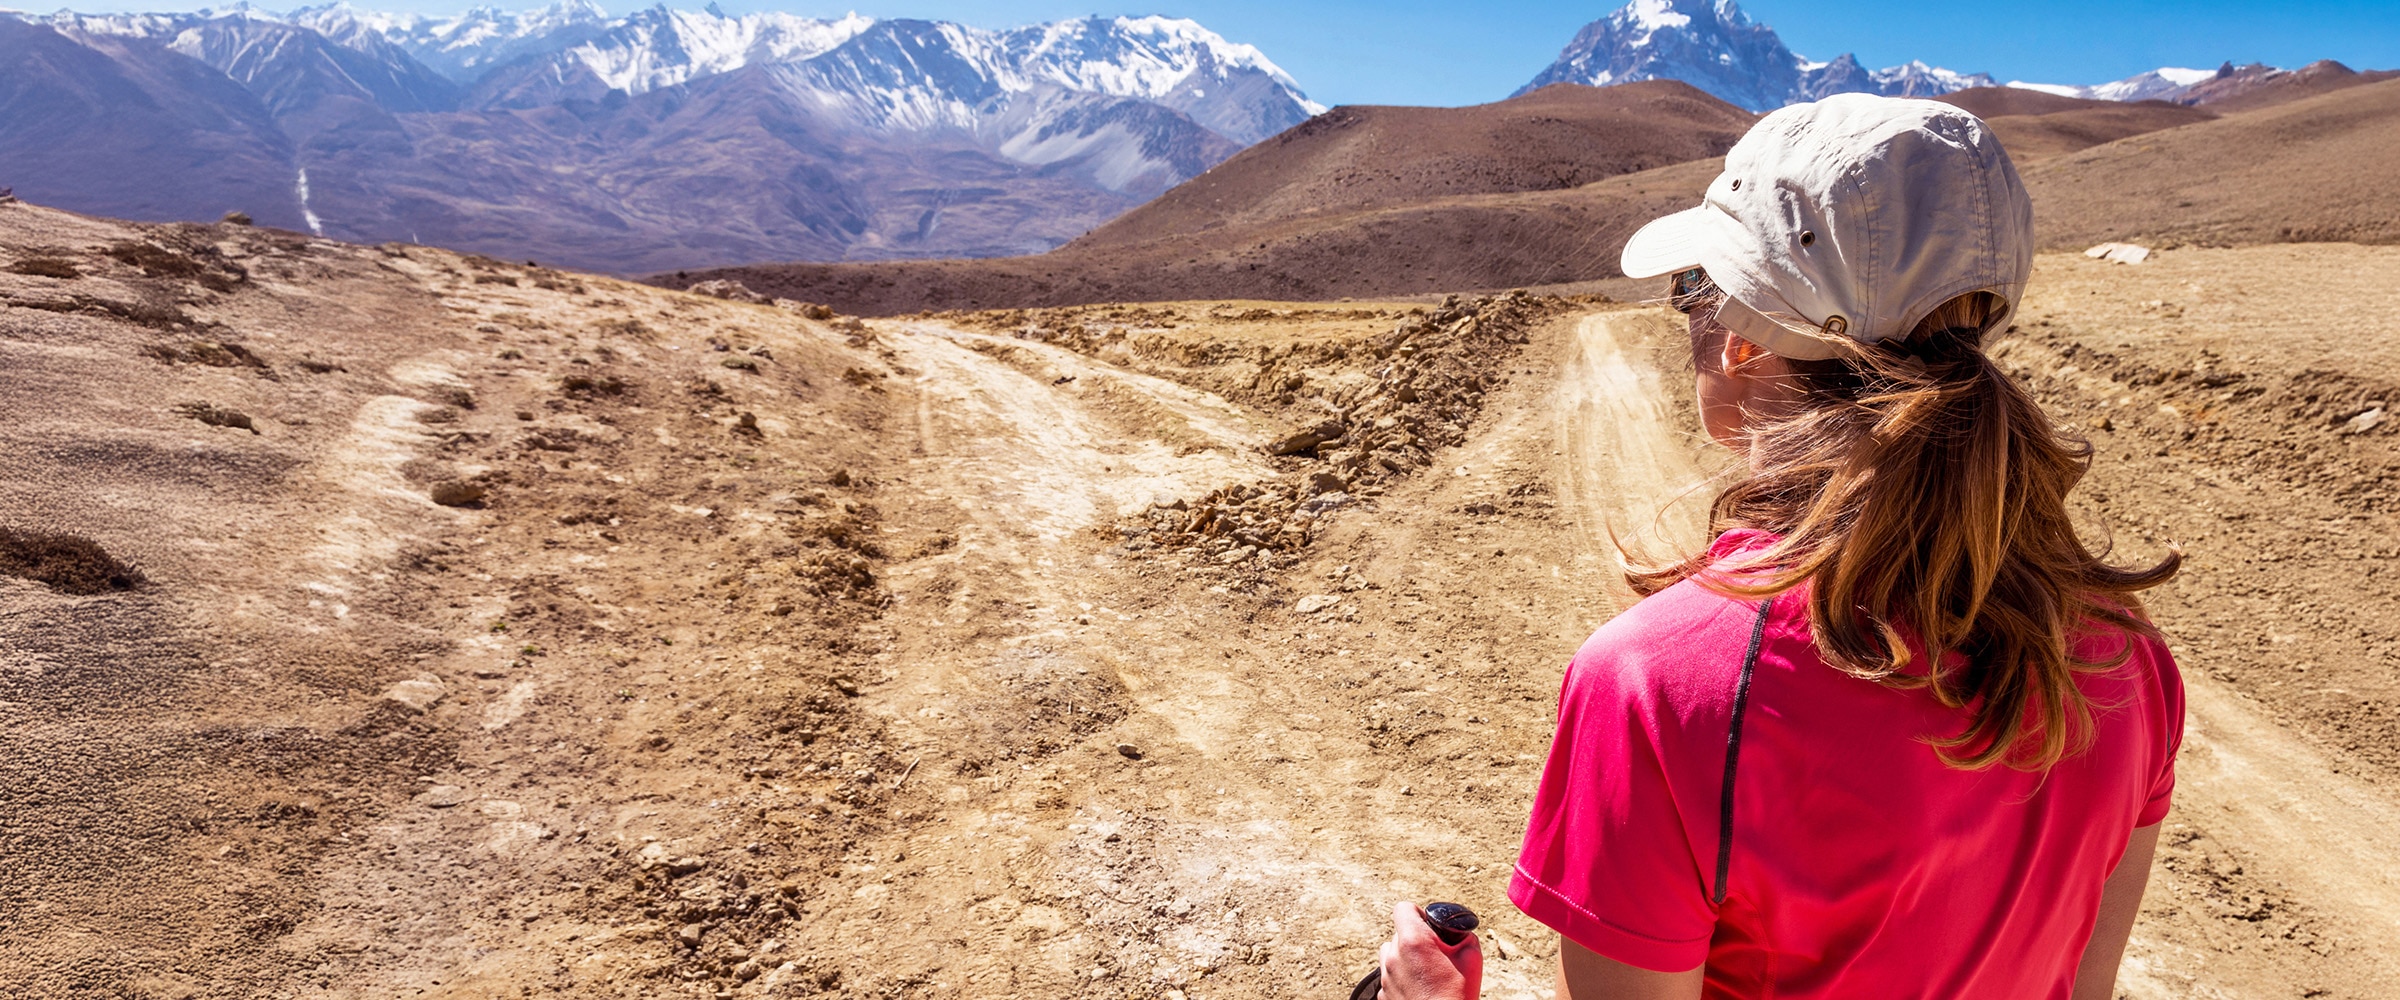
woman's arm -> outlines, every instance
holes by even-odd
[[[2115,979],[2146,888],[2160,831],[2156,824],[2134,830],[2121,861],[2106,880],[2095,926],[2082,956],[2072,996],[2074,1000],[2112,1000]]]
[[[1601,956],[1562,936],[1560,942],[1557,993],[1558,1000],[1695,1000],[1702,995],[1703,966],[1679,973],[1654,972]]]

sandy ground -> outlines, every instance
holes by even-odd
[[[357,248],[238,228],[135,229],[18,207],[0,210],[0,263],[70,259],[81,277],[0,274],[0,527],[75,534],[140,567],[145,586],[84,596],[0,577],[0,853],[0,978],[26,996],[1334,996],[1368,964],[1391,899],[1454,898],[1488,918],[1492,996],[1545,996],[1553,942],[1501,896],[1567,655],[1625,601],[1610,534],[1663,549],[1697,542],[1703,481],[1723,465],[1692,433],[1679,329],[1659,310],[1580,303],[1192,304],[849,323],[416,248]],[[2137,268],[2050,257],[2004,358],[2099,446],[2087,515],[2136,559],[2178,540],[2194,563],[2154,606],[2186,662],[2194,717],[2177,809],[2123,981],[2129,997],[2372,997],[2400,977],[2391,669],[2400,629],[2390,612],[2392,424],[2361,416],[2389,399],[2364,350],[2318,346],[2302,310],[2329,286],[2391,289],[2400,254],[2346,246],[2171,252]],[[1352,427],[1316,459],[1261,448],[1338,411]],[[147,238],[217,279],[213,290],[170,260],[107,250]],[[197,402],[247,415],[256,433],[190,417]],[[2345,322],[2391,329],[2363,297]]]

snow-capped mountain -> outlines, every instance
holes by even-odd
[[[2163,67],[2121,80],[2090,86],[2046,84],[2012,81],[2007,86],[2079,98],[2116,101],[2175,100],[2196,85],[2220,77],[2221,70]]]
[[[1996,79],[1983,73],[1965,74],[1916,62],[1868,71],[1849,53],[1827,62],[1810,61],[1789,51],[1771,27],[1752,21],[1733,0],[1634,0],[1605,17],[1585,26],[1550,65],[1517,93],[1557,83],[1604,85],[1650,79],[1678,79],[1747,110],[1764,111],[1837,93],[1861,92],[1902,96],[1931,96],[1973,87],[1998,85]]]
[[[26,195],[92,211],[117,211],[119,196],[78,200],[117,158],[144,154],[139,139],[108,120],[136,92],[190,120],[173,128],[182,135],[270,119],[281,133],[253,163],[280,161],[292,196],[248,205],[258,218],[356,240],[428,240],[615,270],[783,258],[1012,253],[1046,249],[1323,110],[1261,52],[1174,17],[1090,17],[1000,31],[944,22],[657,8],[612,18],[588,0],[514,12],[482,7],[448,18],[378,12],[338,3],[277,14],[243,5],[184,13],[34,14],[0,11],[0,23],[24,25],[23,46],[92,49],[74,83],[52,74],[52,63],[0,57],[0,95],[29,89],[85,110],[63,118],[34,102],[0,103],[0,171]],[[93,157],[93,169],[23,177],[32,135]],[[169,101],[157,81],[213,72],[228,85]],[[208,219],[236,205],[189,205],[175,216]],[[119,214],[153,217],[159,196],[145,195]],[[250,178],[240,190],[272,189],[272,178]],[[490,225],[477,215],[514,215],[518,222]]]
[[[433,70],[461,83],[471,82],[487,69],[521,58],[546,54],[583,42],[606,31],[612,21],[600,7],[588,0],[562,0],[549,6],[523,11],[509,11],[487,6],[474,8],[456,16],[436,18],[418,14],[398,14],[361,10],[343,2],[294,10],[289,19],[338,40],[372,34],[390,41]]]

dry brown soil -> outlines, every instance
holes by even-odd
[[[1609,532],[1661,547],[1697,540],[1699,486],[1723,461],[1693,438],[1677,328],[1660,309],[1541,299],[1302,306],[1216,301],[855,323],[407,247],[359,248],[239,227],[138,228],[8,205],[0,227],[0,527],[85,540],[141,574],[85,594],[0,576],[0,979],[24,997],[809,996],[1335,996],[1366,965],[1392,898],[1456,898],[1489,917],[1493,996],[1543,996],[1553,944],[1501,897],[1565,657],[1625,600]],[[2128,997],[2375,997],[2400,976],[2393,692],[2393,421],[2362,416],[2394,401],[2366,346],[2389,334],[2400,252],[2307,246],[2164,253],[2137,268],[2049,256],[2006,360],[2098,445],[2087,515],[2136,559],[2182,541],[2193,566],[2154,606],[2186,662],[2194,716],[2176,814],[2124,980]],[[1287,435],[1331,421],[1330,438],[1293,450]]]

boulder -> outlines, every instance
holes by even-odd
[[[446,687],[440,680],[427,676],[396,682],[386,689],[382,696],[384,700],[416,712],[427,712],[446,695]]]
[[[436,484],[429,491],[429,498],[437,504],[450,507],[463,507],[478,503],[488,496],[488,489],[481,484],[462,480],[453,480]]]
[[[1340,420],[1328,419],[1310,427],[1294,431],[1271,442],[1266,449],[1269,454],[1278,456],[1313,452],[1321,444],[1341,437],[1345,427]]]
[[[749,289],[740,282],[726,279],[714,279],[693,284],[686,289],[690,293],[734,301],[761,304],[769,302],[768,298]]]

